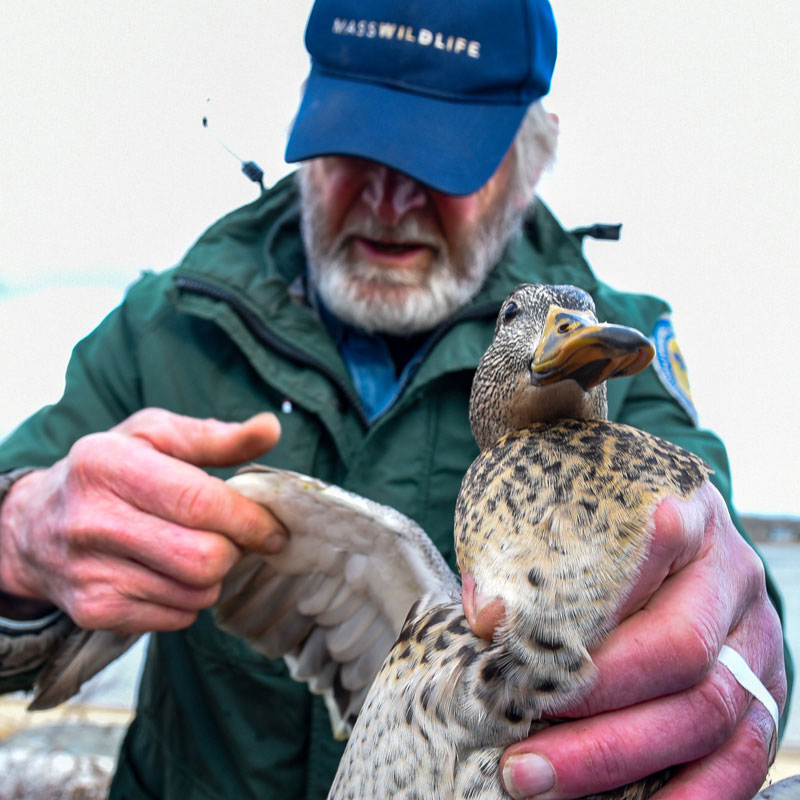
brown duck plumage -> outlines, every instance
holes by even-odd
[[[504,748],[550,722],[538,721],[590,690],[593,667],[589,652],[615,622],[615,614],[626,599],[647,551],[654,508],[666,496],[689,497],[706,480],[708,468],[696,456],[642,431],[606,421],[605,378],[639,371],[653,354],[644,336],[619,326],[597,326],[590,297],[575,288],[524,285],[511,294],[500,311],[494,341],[477,370],[471,402],[472,427],[482,452],[464,476],[456,509],[455,532],[459,570],[473,575],[483,594],[502,597],[507,613],[491,644],[472,634],[459,601],[413,608],[397,642],[377,678],[358,719],[331,793],[331,798],[503,798],[497,763]],[[639,800],[651,796],[667,779],[663,774],[596,796],[609,800]]]

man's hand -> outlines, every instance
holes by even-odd
[[[578,798],[619,786],[672,765],[685,765],[657,795],[660,800],[692,800],[715,797],[731,800],[749,800],[759,789],[775,753],[776,735],[772,718],[763,705],[742,688],[730,672],[716,660],[725,643],[740,653],[782,709],[787,695],[780,621],[767,595],[762,563],[734,528],[720,494],[709,483],[689,502],[664,500],[655,512],[655,532],[646,566],[620,615],[621,623],[592,656],[600,675],[587,699],[561,716],[577,719],[547,729],[507,749],[500,763],[506,789],[516,798]],[[485,636],[501,617],[496,599],[488,602],[470,587],[465,610],[475,631]]]
[[[0,590],[17,597],[35,598],[60,607],[81,627],[126,633],[179,629],[192,624],[199,610],[215,604],[224,576],[246,548],[272,554],[282,549],[287,533],[269,512],[198,467],[231,465],[250,460],[274,446],[281,432],[276,417],[263,413],[241,424],[191,418],[156,409],[145,409],[107,432],[89,435],[77,441],[67,456],[50,468],[28,474],[14,484],[0,510]]]

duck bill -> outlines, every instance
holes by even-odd
[[[569,379],[574,380],[586,391],[610,378],[632,375],[644,369],[654,356],[654,348],[648,339],[640,332],[630,327],[606,323],[598,323],[591,313],[564,309],[555,305],[551,305],[540,342],[536,348],[531,366],[532,379],[535,384],[546,385]]]

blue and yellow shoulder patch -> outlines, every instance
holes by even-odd
[[[687,413],[694,424],[698,425],[698,415],[691,396],[687,367],[676,340],[673,326],[669,314],[664,314],[656,323],[652,336],[656,353],[652,364],[663,385]]]

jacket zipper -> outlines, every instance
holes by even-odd
[[[251,333],[261,342],[280,355],[302,366],[307,366],[319,372],[333,384],[341,398],[352,406],[360,424],[365,430],[369,428],[369,422],[357,396],[325,363],[310,356],[299,348],[294,347],[276,336],[263,324],[259,318],[234,295],[221,288],[196,279],[178,277],[175,282],[180,290],[224,302],[236,313]]]
[[[352,406],[359,422],[364,430],[370,429],[371,424],[355,392],[333,371],[323,362],[310,356],[304,351],[289,344],[272,333],[254,313],[233,294],[217,286],[195,279],[180,276],[176,280],[176,285],[180,290],[226,303],[239,317],[251,333],[261,342],[280,355],[301,365],[310,367],[319,372],[333,384],[343,399]],[[497,314],[499,310],[499,304],[494,303],[478,307],[454,316],[435,329],[423,347],[429,352],[451,328],[460,322],[478,319]],[[405,389],[413,376],[412,372],[398,388],[397,397]]]

